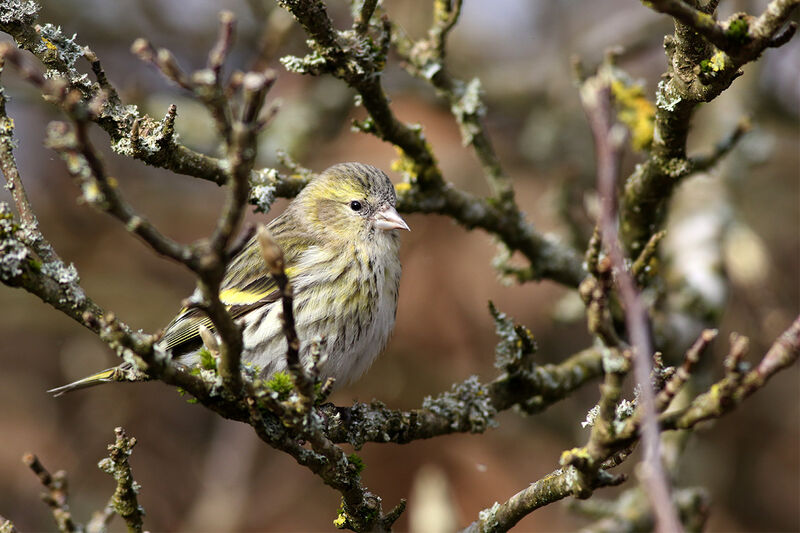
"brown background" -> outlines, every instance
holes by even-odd
[[[53,400],[44,391],[114,363],[113,355],[93,335],[21,290],[0,289],[0,512],[24,531],[55,529],[35,479],[19,460],[25,451],[34,451],[49,468],[69,471],[72,510],[79,521],[106,503],[114,483],[95,466],[118,425],[140,440],[131,460],[151,530],[331,530],[339,497],[291,459],[261,444],[245,425],[223,421],[161,384],[107,386]],[[557,212],[560,192],[566,182],[579,196],[593,185],[591,139],[570,80],[569,56],[576,54],[595,65],[608,45],[621,44],[628,48],[621,64],[652,93],[666,62],[660,44],[671,23],[635,2],[506,2],[469,2],[450,43],[451,70],[464,80],[480,75],[487,93],[488,126],[507,171],[514,177],[519,203],[540,229],[566,234]],[[413,232],[402,235],[403,274],[397,326],[390,347],[361,381],[334,394],[336,404],[379,399],[395,408],[410,408],[472,374],[491,380],[495,337],[486,304],[489,299],[535,332],[541,361],[559,361],[591,342],[581,321],[566,323],[553,318],[568,292],[550,282],[505,288],[489,265],[495,249],[486,233],[465,231],[441,216],[408,216]],[[735,330],[752,337],[751,357],[759,356],[797,312],[799,259],[798,127],[800,38],[787,46],[770,52],[717,101],[700,109],[689,144],[695,151],[705,150],[732,128],[742,112],[754,113],[756,128],[721,168],[694,181],[715,184],[730,198],[732,213],[761,236],[755,241],[769,262],[755,282],[732,284],[711,366],[718,374],[728,334]],[[156,257],[109,218],[76,203],[77,192],[57,157],[42,147],[44,126],[58,115],[18,81],[11,71],[3,74],[17,126],[19,167],[44,231],[64,258],[75,263],[88,294],[132,326],[152,332],[165,325],[194,286],[190,274]],[[507,497],[554,469],[561,450],[583,443],[588,435],[578,424],[597,399],[596,384],[531,419],[503,412],[499,427],[482,436],[455,435],[403,446],[369,444],[360,453],[367,465],[363,481],[390,506],[408,496],[410,514],[421,504],[412,487],[424,467],[447,478],[459,526],[470,523],[481,509]],[[684,458],[679,484],[707,486],[713,500],[709,531],[800,531],[800,449],[798,371],[796,364],[734,413],[695,432]],[[55,22],[95,50],[126,100],[160,116],[173,101],[179,105],[178,129],[188,145],[212,153],[216,148],[204,112],[126,51],[139,35],[171,49],[185,68],[200,68],[215,36],[217,3],[196,0],[180,2],[46,0],[41,20]],[[338,161],[358,160],[389,169],[395,151],[374,138],[349,131],[349,120],[364,112],[350,108],[351,94],[339,81],[289,75],[275,63],[280,75],[271,97],[283,99],[282,110],[262,144],[262,164],[272,164],[275,148],[285,148],[304,165],[318,171]],[[209,233],[223,199],[217,186],[150,168],[107,153],[106,164],[130,200],[170,236],[186,243]],[[429,89],[405,75],[392,61],[384,79],[400,119],[422,123],[448,180],[477,194],[487,190],[473,155],[462,147],[453,119]],[[519,531],[571,531],[586,523],[558,503],[536,512],[519,524]],[[245,67],[259,32],[246,2],[225,2],[242,20],[232,63]],[[427,1],[387,3],[387,11],[414,36],[421,36],[429,21]],[[304,53],[303,36],[293,30],[278,54]],[[723,12],[761,10],[764,2],[723,2]],[[349,24],[346,8],[331,1],[340,28]],[[398,523],[399,531],[409,528],[408,513]],[[611,497],[619,490],[602,490],[595,497]],[[98,146],[105,144],[102,132],[95,131]]]

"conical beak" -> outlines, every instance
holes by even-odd
[[[397,229],[402,229],[410,231],[410,229],[404,220],[400,216],[394,207],[387,205],[375,213],[373,217],[375,227],[385,231]]]

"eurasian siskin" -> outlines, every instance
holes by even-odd
[[[296,329],[301,341],[301,361],[309,364],[311,339],[322,338],[326,356],[319,366],[321,378],[333,377],[339,383],[349,382],[362,375],[385,346],[394,325],[401,268],[398,256],[399,238],[396,229],[410,229],[395,209],[396,198],[393,186],[384,172],[372,166],[356,163],[346,163],[332,166],[310,182],[279,216],[267,226],[284,255],[286,273],[294,288],[294,306]],[[242,361],[259,367],[263,377],[286,369],[286,344],[280,321],[281,305],[279,292],[263,261],[259,245],[254,236],[229,263],[219,296],[234,318],[242,325],[244,346]],[[182,309],[166,328],[159,345],[176,360],[187,365],[199,364],[199,352],[203,345],[198,328],[202,326],[214,331],[210,320],[199,308]],[[105,382],[121,380],[121,367],[115,367],[50,391],[59,394]]]

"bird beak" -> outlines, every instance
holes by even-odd
[[[385,231],[397,229],[402,229],[410,231],[410,229],[404,220],[400,216],[394,207],[390,205],[387,205],[374,214],[373,217],[375,227]]]

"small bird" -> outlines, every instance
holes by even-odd
[[[310,362],[311,341],[317,337],[323,340],[325,357],[319,367],[321,379],[334,378],[338,384],[351,382],[363,374],[386,345],[394,325],[401,268],[398,256],[399,242],[398,230],[410,230],[396,210],[395,190],[387,175],[376,167],[358,163],[342,163],[329,168],[307,185],[280,216],[266,226],[283,251],[286,274],[294,287],[294,309],[296,330],[301,342],[300,356],[304,365]],[[220,289],[220,298],[232,316],[242,325],[244,348],[241,361],[257,365],[264,377],[286,369],[286,343],[281,324],[281,300],[276,283],[265,265],[257,239],[253,236],[230,262]],[[197,308],[183,308],[167,327],[159,345],[175,360],[187,366],[199,364],[203,341],[200,335],[201,326],[213,331],[211,320]],[[49,391],[55,395],[119,379],[124,364]]]

